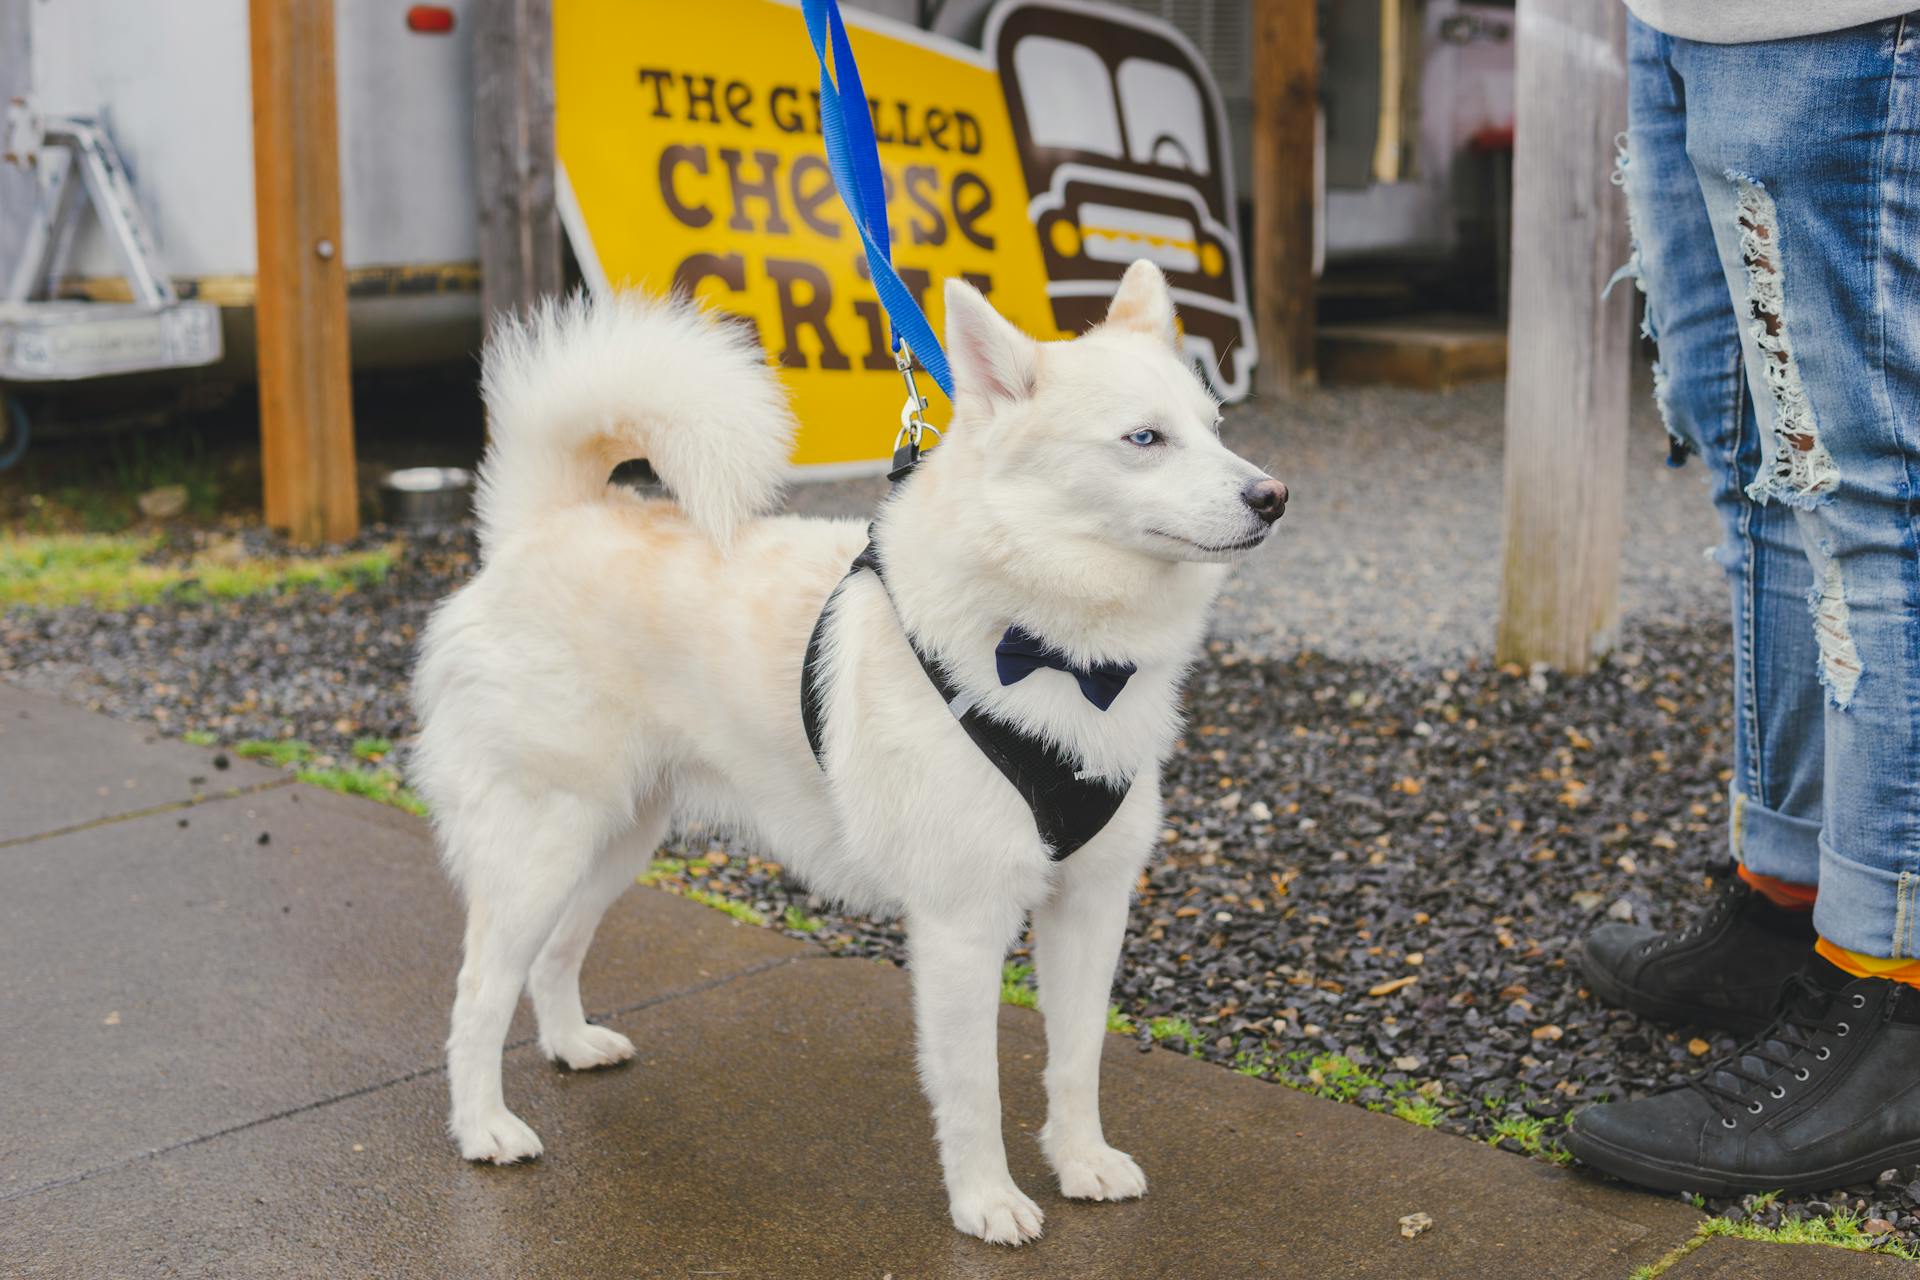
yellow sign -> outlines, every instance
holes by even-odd
[[[802,429],[794,461],[807,466],[870,465],[889,454],[904,393],[889,350],[890,328],[870,282],[860,240],[830,178],[820,131],[817,69],[800,9],[770,0],[714,0],[672,5],[621,0],[556,0],[554,47],[562,213],[589,284],[683,290],[750,324],[789,388]],[[1010,94],[995,63],[1066,44],[1095,59],[1115,140],[1127,129],[1125,86],[1143,82],[1124,41],[1166,40],[1165,29],[1108,13],[1095,23],[1069,6],[1012,4],[1050,20],[1069,17],[1076,33],[1113,27],[1124,38],[1108,61],[1080,33],[1066,42],[1040,27],[1019,56],[1003,12],[993,15],[988,53],[862,14],[847,13],[886,177],[894,263],[939,333],[943,327],[942,282],[950,276],[971,280],[1013,324],[1041,338],[1070,335],[1096,314],[1132,256],[1164,256],[1191,335],[1194,321],[1177,267],[1189,267],[1206,292],[1227,283],[1238,321],[1246,312],[1220,156],[1226,154],[1217,101],[1199,141],[1148,137],[1136,123],[1134,151],[1101,152],[1109,136],[1096,119],[1091,150],[1014,126],[1030,95]],[[1066,119],[1083,111],[1078,104],[1047,113],[1048,129],[1088,132]],[[949,410],[924,377],[936,425]],[[1051,190],[1030,191],[1030,180],[1051,176]]]

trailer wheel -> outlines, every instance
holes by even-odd
[[[26,452],[30,437],[29,420],[26,410],[17,397],[0,397],[0,449],[0,471],[5,471],[19,462]]]

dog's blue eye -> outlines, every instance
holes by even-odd
[[[1137,446],[1146,447],[1160,443],[1162,438],[1160,432],[1151,428],[1141,428],[1129,434],[1126,438],[1129,442]]]

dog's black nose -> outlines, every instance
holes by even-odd
[[[1248,507],[1265,522],[1270,524],[1280,518],[1284,513],[1288,498],[1288,490],[1282,482],[1267,476],[1249,482],[1243,489],[1241,496]]]

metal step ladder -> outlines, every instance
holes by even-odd
[[[154,242],[112,138],[97,118],[43,114],[27,99],[15,99],[9,109],[5,161],[25,168],[36,179],[38,198],[21,256],[0,299],[0,384],[69,382],[118,374],[203,366],[220,360],[223,349],[218,309],[214,304],[180,299],[159,262]],[[51,296],[80,219],[81,188],[113,243],[134,300],[124,303],[54,300]]]

